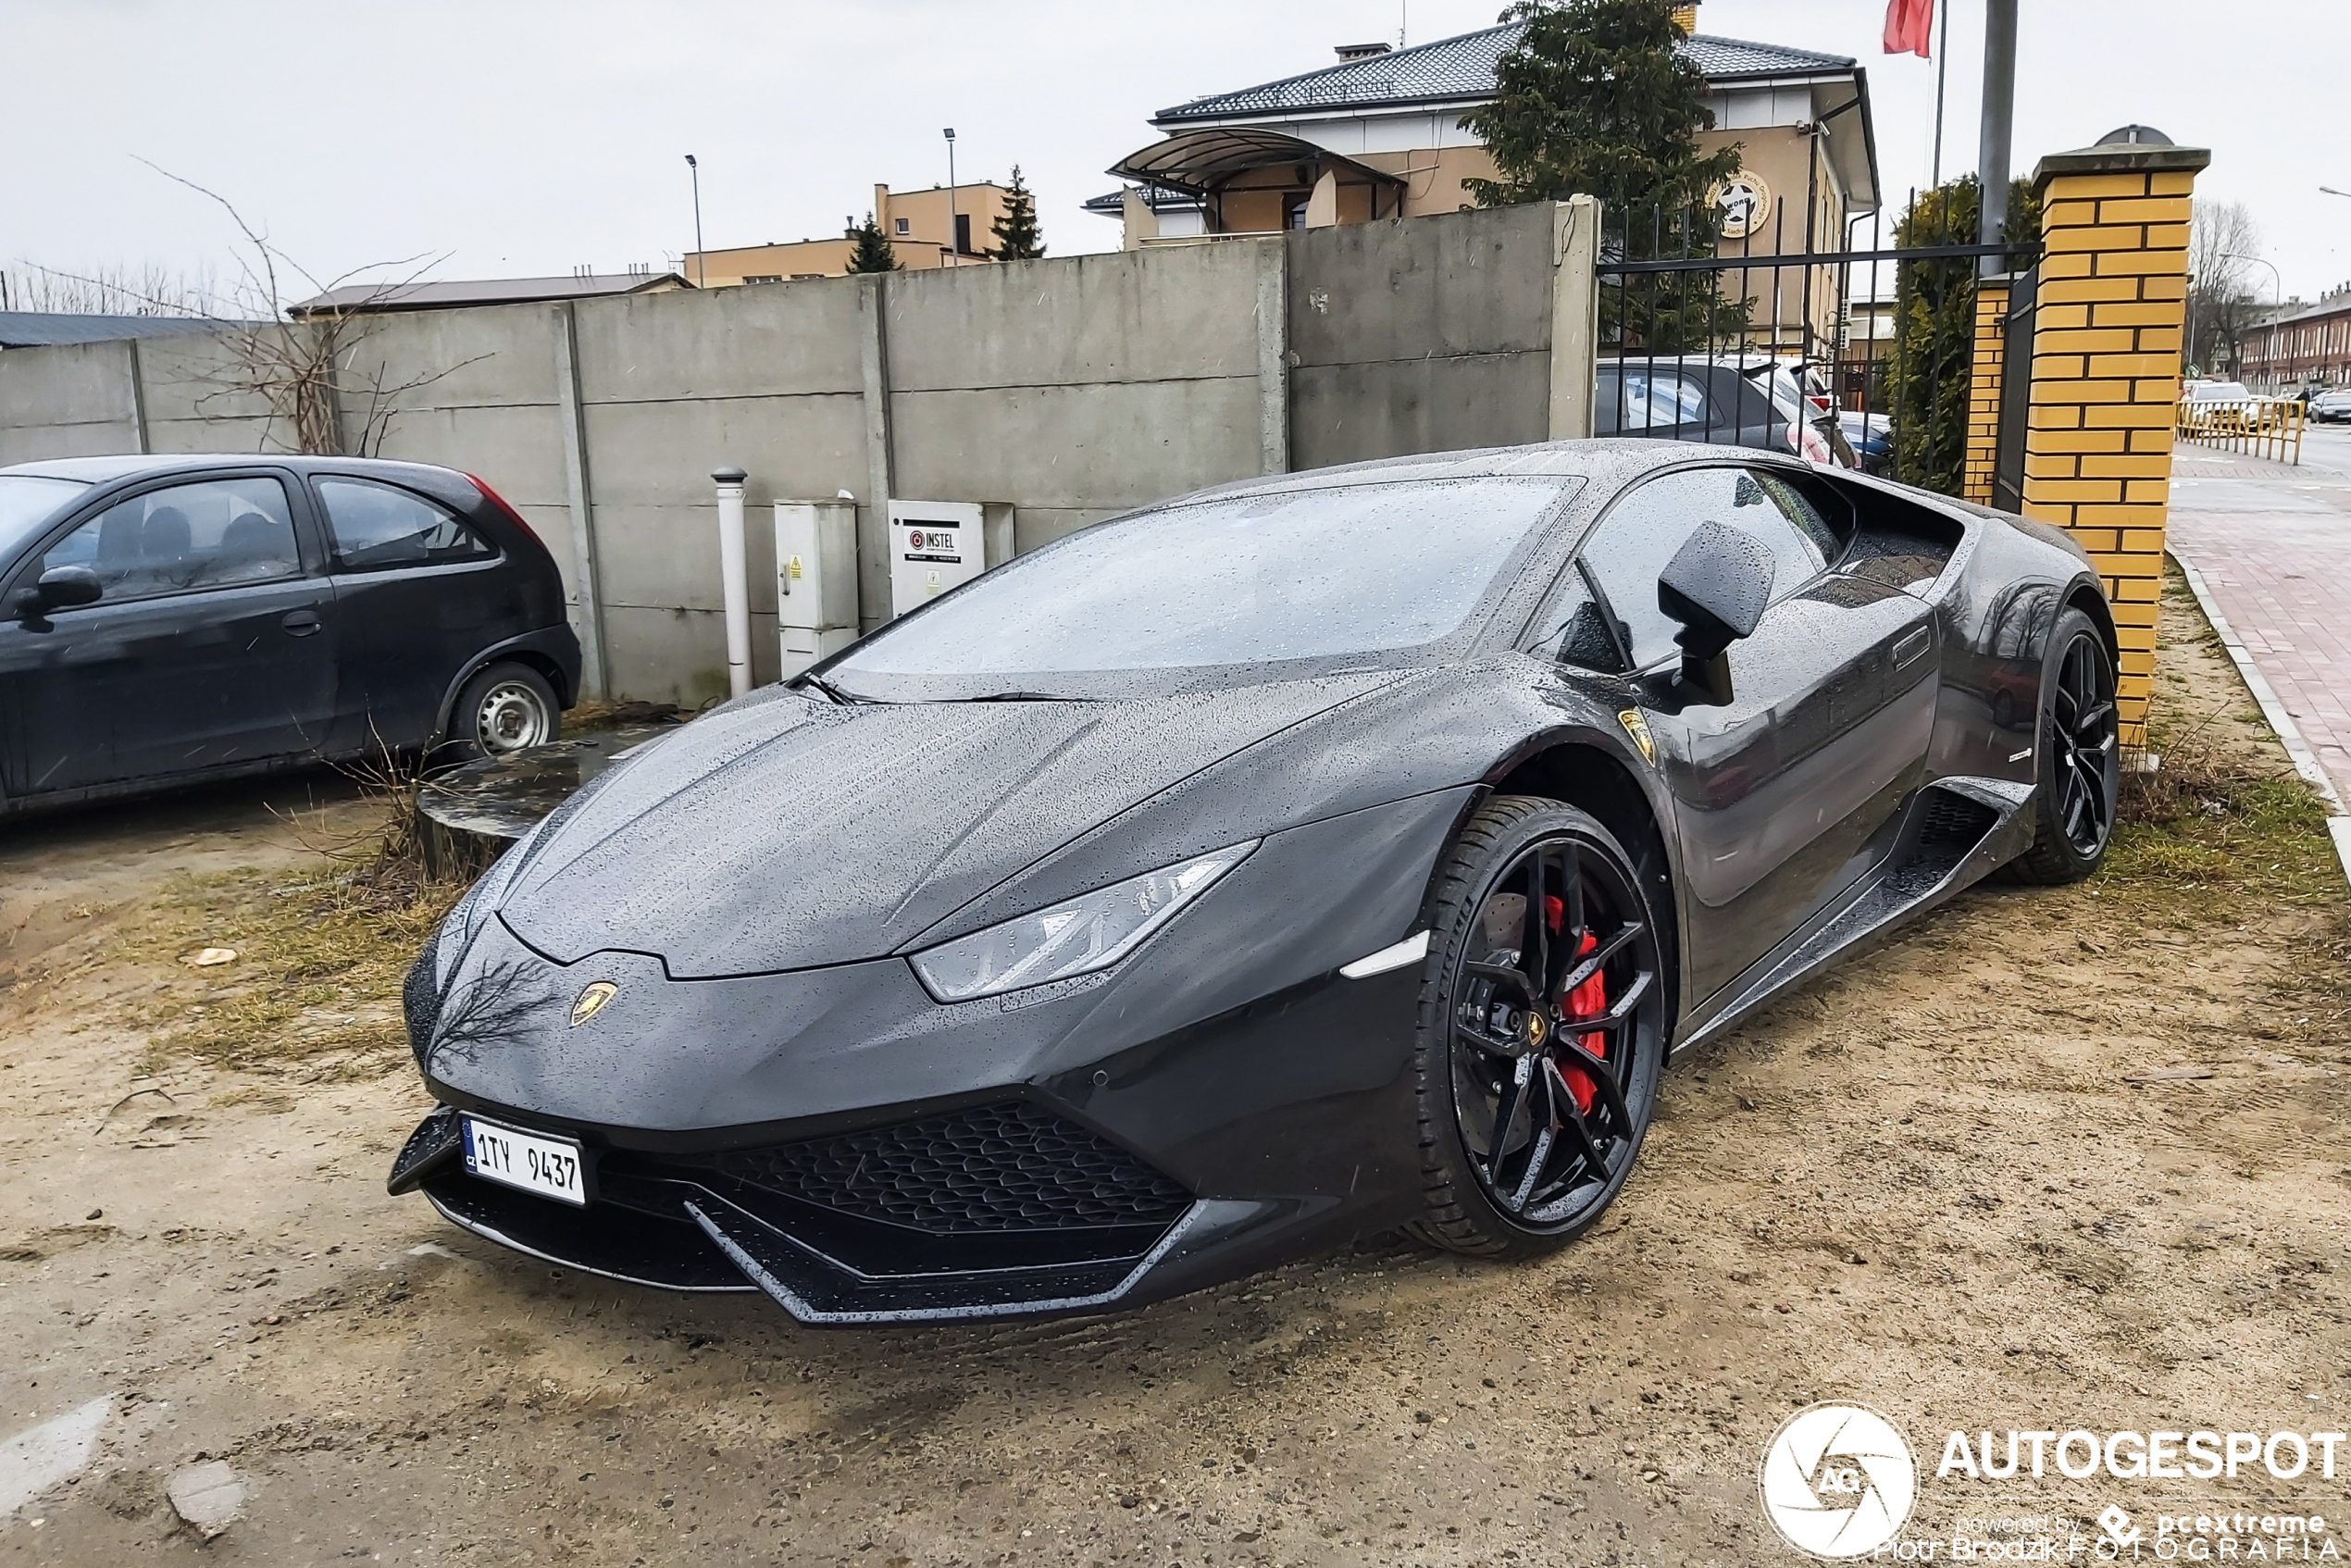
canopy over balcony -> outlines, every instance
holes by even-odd
[[[1308,199],[1327,178],[1337,201],[1332,221],[1361,221],[1397,215],[1407,186],[1403,179],[1290,135],[1261,128],[1235,127],[1180,131],[1128,156],[1109,170],[1116,176],[1200,198],[1213,231],[1226,231],[1228,198],[1249,197],[1233,205],[1243,228],[1270,229],[1297,226],[1291,213],[1303,211]]]

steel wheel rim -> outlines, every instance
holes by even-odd
[[[1655,1078],[1648,1070],[1663,1042],[1657,946],[1627,879],[1595,845],[1561,835],[1523,849],[1473,906],[1449,1014],[1457,1123],[1468,1160],[1490,1202],[1513,1225],[1539,1233],[1567,1229],[1597,1209],[1628,1172],[1646,1125]],[[1549,908],[1558,923],[1532,916]]]
[[[545,743],[552,731],[552,716],[540,693],[525,681],[510,680],[496,683],[484,693],[476,710],[475,736],[484,752],[493,754],[502,754]]]
[[[2103,647],[2093,634],[2082,631],[2065,649],[2048,713],[2046,743],[2057,790],[2058,823],[2075,852],[2086,859],[2098,855],[2111,831],[2119,784],[2119,729],[2113,678]]]

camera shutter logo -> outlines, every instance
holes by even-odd
[[[1815,1558],[1837,1560],[1865,1557],[1894,1538],[1909,1518],[1916,1498],[1916,1471],[1909,1447],[1898,1429],[1883,1414],[1862,1404],[1826,1400],[1797,1411],[1780,1426],[1768,1446],[1760,1474],[1760,1492],[1764,1512],[1787,1544]]]

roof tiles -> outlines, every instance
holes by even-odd
[[[1516,41],[1524,24],[1509,23],[1232,92],[1207,96],[1161,111],[1152,123],[1163,127],[1250,116],[1335,111],[1414,103],[1483,99],[1494,92],[1497,61]],[[1711,81],[1852,71],[1855,58],[1728,38],[1696,35],[1678,46]]]

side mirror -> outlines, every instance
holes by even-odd
[[[1716,703],[1728,703],[1732,695],[1725,651],[1731,642],[1752,634],[1768,604],[1776,565],[1768,545],[1741,530],[1710,520],[1692,533],[1661,572],[1658,589],[1660,611],[1683,627],[1675,641],[1684,652],[1680,681],[1704,690]]]
[[[75,607],[97,602],[103,597],[103,586],[93,571],[82,566],[63,566],[44,572],[36,584],[20,590],[13,596],[9,608],[18,618],[38,618],[51,609]]]
[[[98,602],[103,596],[103,585],[93,569],[80,566],[61,566],[42,573],[37,585],[44,608],[76,607]]]

